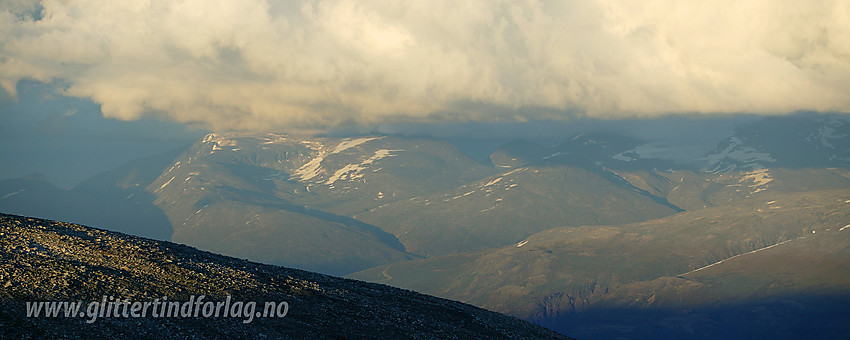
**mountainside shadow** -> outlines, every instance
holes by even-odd
[[[742,302],[732,302],[707,306],[693,306],[673,308],[594,308],[574,313],[563,314],[554,318],[535,322],[550,329],[581,339],[748,339],[757,338],[786,339],[797,338],[808,339],[812,338],[831,339],[845,338],[850,331],[850,293],[782,296]]]
[[[236,188],[231,186],[219,186],[223,193],[231,193],[234,197],[223,197],[223,198],[255,205],[297,213],[317,218],[326,221],[338,223],[347,227],[354,228],[354,230],[366,232],[372,235],[386,245],[394,249],[405,253],[416,258],[421,257],[407,252],[404,245],[400,242],[396,236],[374,225],[366,223],[351,217],[344,216],[321,210],[312,209],[308,207],[297,205],[276,197],[274,195]]]
[[[153,203],[157,196],[144,189],[160,175],[163,169],[188,148],[187,146],[164,153],[131,161],[117,168],[96,175],[80,183],[68,190],[61,189],[52,184],[43,176],[32,175],[19,178],[0,181],[0,208],[3,212],[95,226],[113,231],[160,240],[170,240],[173,232],[172,224],[164,212]]]
[[[6,213],[31,216],[42,218],[95,226],[113,231],[160,240],[170,240],[172,232],[171,223],[161,209],[153,205],[154,195],[143,191],[128,192],[118,200],[110,196],[105,197],[77,191],[60,189],[44,179],[29,176],[23,178],[0,181],[0,194],[6,196],[0,203],[0,211]]]

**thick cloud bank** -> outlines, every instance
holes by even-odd
[[[66,95],[89,98],[102,105],[104,116],[133,120],[145,115],[160,115],[179,122],[201,122],[215,129],[324,129],[341,125],[401,121],[558,119],[570,115],[610,118],[652,116],[668,113],[721,112],[781,113],[799,110],[850,112],[850,2],[842,0],[628,1],[552,1],[318,0],[314,1],[212,0],[41,0],[0,2],[0,85],[12,95],[18,80],[63,81]]]

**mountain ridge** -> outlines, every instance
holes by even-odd
[[[567,339],[567,337],[526,322],[464,304],[380,285],[286,268],[255,263],[201,251],[188,246],[136,237],[73,224],[2,214],[0,218],[0,252],[4,263],[0,268],[0,279],[5,287],[0,294],[0,323],[4,329],[4,336],[86,336],[166,336],[182,338],[253,337],[348,337],[361,338],[395,336],[415,338],[538,338]],[[244,323],[242,319],[220,318],[103,318],[89,325],[83,318],[29,318],[25,316],[24,301],[100,300],[106,296],[137,301],[148,301],[168,297],[172,300],[189,300],[190,295],[204,295],[213,300],[231,296],[235,300],[252,301],[287,301],[290,307],[284,317],[254,319],[252,323]]]
[[[171,230],[170,239],[237,257],[342,275],[346,274],[461,300],[513,314],[559,330],[566,326],[615,330],[629,326],[603,319],[604,313],[657,324],[656,330],[668,329],[661,320],[640,319],[642,311],[688,323],[697,316],[675,310],[702,310],[709,323],[730,321],[711,314],[721,310],[738,315],[754,305],[730,304],[715,308],[721,295],[680,277],[692,270],[717,276],[699,278],[727,287],[740,287],[751,296],[785,286],[792,301],[805,281],[773,280],[767,288],[750,276],[731,275],[731,263],[788,249],[800,237],[821,240],[850,221],[821,228],[825,217],[846,219],[841,201],[850,185],[850,118],[834,115],[795,115],[747,120],[733,129],[715,128],[703,135],[700,129],[662,134],[669,137],[649,138],[647,133],[617,133],[615,128],[568,135],[563,142],[547,145],[519,140],[494,149],[487,161],[476,161],[449,142],[430,138],[378,135],[347,137],[300,137],[271,133],[212,133],[173,154],[138,162],[95,178],[68,191],[26,189],[14,181],[0,181],[1,209],[33,206],[36,201],[88,210],[91,214],[118,213],[136,204],[161,216],[161,220],[136,221],[140,231],[159,223]],[[836,253],[807,255],[813,260],[841,259],[838,238],[827,243],[799,242]],[[747,268],[770,278],[783,276],[752,265]],[[624,334],[587,332],[582,337],[616,337]],[[843,271],[810,273],[841,279]],[[750,299],[721,290],[729,299]],[[758,299],[759,308],[778,304]],[[27,183],[47,183],[31,177]],[[696,330],[707,324],[690,323]],[[772,319],[789,316],[773,313]],[[546,250],[537,246],[547,240]]]

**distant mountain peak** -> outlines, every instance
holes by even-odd
[[[719,144],[718,149],[713,152],[708,154],[706,158],[711,167],[710,172],[726,172],[736,170],[756,170],[765,168],[777,161],[769,153],[757,150],[757,146],[748,145],[743,138],[736,136],[728,138]]]

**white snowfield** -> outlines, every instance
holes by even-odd
[[[369,137],[365,138],[360,138],[349,140],[345,140],[340,143],[330,152],[324,151],[324,146],[320,143],[308,141],[301,142],[313,150],[318,150],[319,154],[301,167],[293,172],[293,178],[297,178],[301,181],[309,181],[321,175],[324,171],[321,165],[327,156],[339,153],[343,151],[373,140],[381,139],[384,137]],[[353,164],[349,164],[338,170],[329,179],[325,181],[325,184],[331,185],[348,173],[353,171],[356,172],[362,171],[358,165]],[[402,150],[380,150],[371,158],[360,164],[368,164],[385,157],[390,156],[389,152],[396,151],[404,151]]]
[[[719,153],[711,154],[705,157],[709,164],[716,165],[712,172],[726,171],[735,169],[734,165],[724,169],[720,169],[723,160],[730,159],[737,163],[745,163],[749,169],[755,169],[766,168],[765,163],[772,163],[777,161],[768,153],[759,152],[751,147],[743,146],[743,141],[737,137],[730,137],[730,143],[724,150]]]
[[[394,156],[392,152],[400,152],[405,150],[396,150],[382,149],[375,152],[375,154],[371,157],[358,164],[349,164],[338,170],[324,183],[332,186],[336,181],[343,180],[351,180],[363,177],[363,170],[365,170],[369,164],[371,164],[383,158]]]
[[[223,150],[222,146],[229,147],[233,151],[239,151],[238,143],[236,139],[241,135],[234,133],[221,134],[215,133],[210,133],[203,138],[202,143],[212,144],[212,148],[210,154]]]
[[[303,165],[293,173],[293,177],[297,177],[302,181],[307,181],[320,175],[321,167],[321,163],[324,158],[324,153],[320,152],[316,157],[312,159],[307,163]]]
[[[362,168],[358,165],[353,164],[349,164],[336,171],[324,184],[332,185],[338,180],[346,178],[352,180],[357,178],[362,177]]]
[[[332,154],[338,153],[350,148],[354,147],[372,140],[380,139],[384,137],[372,137],[368,138],[359,138],[347,141],[344,141],[338,145],[336,147],[331,153]]]

